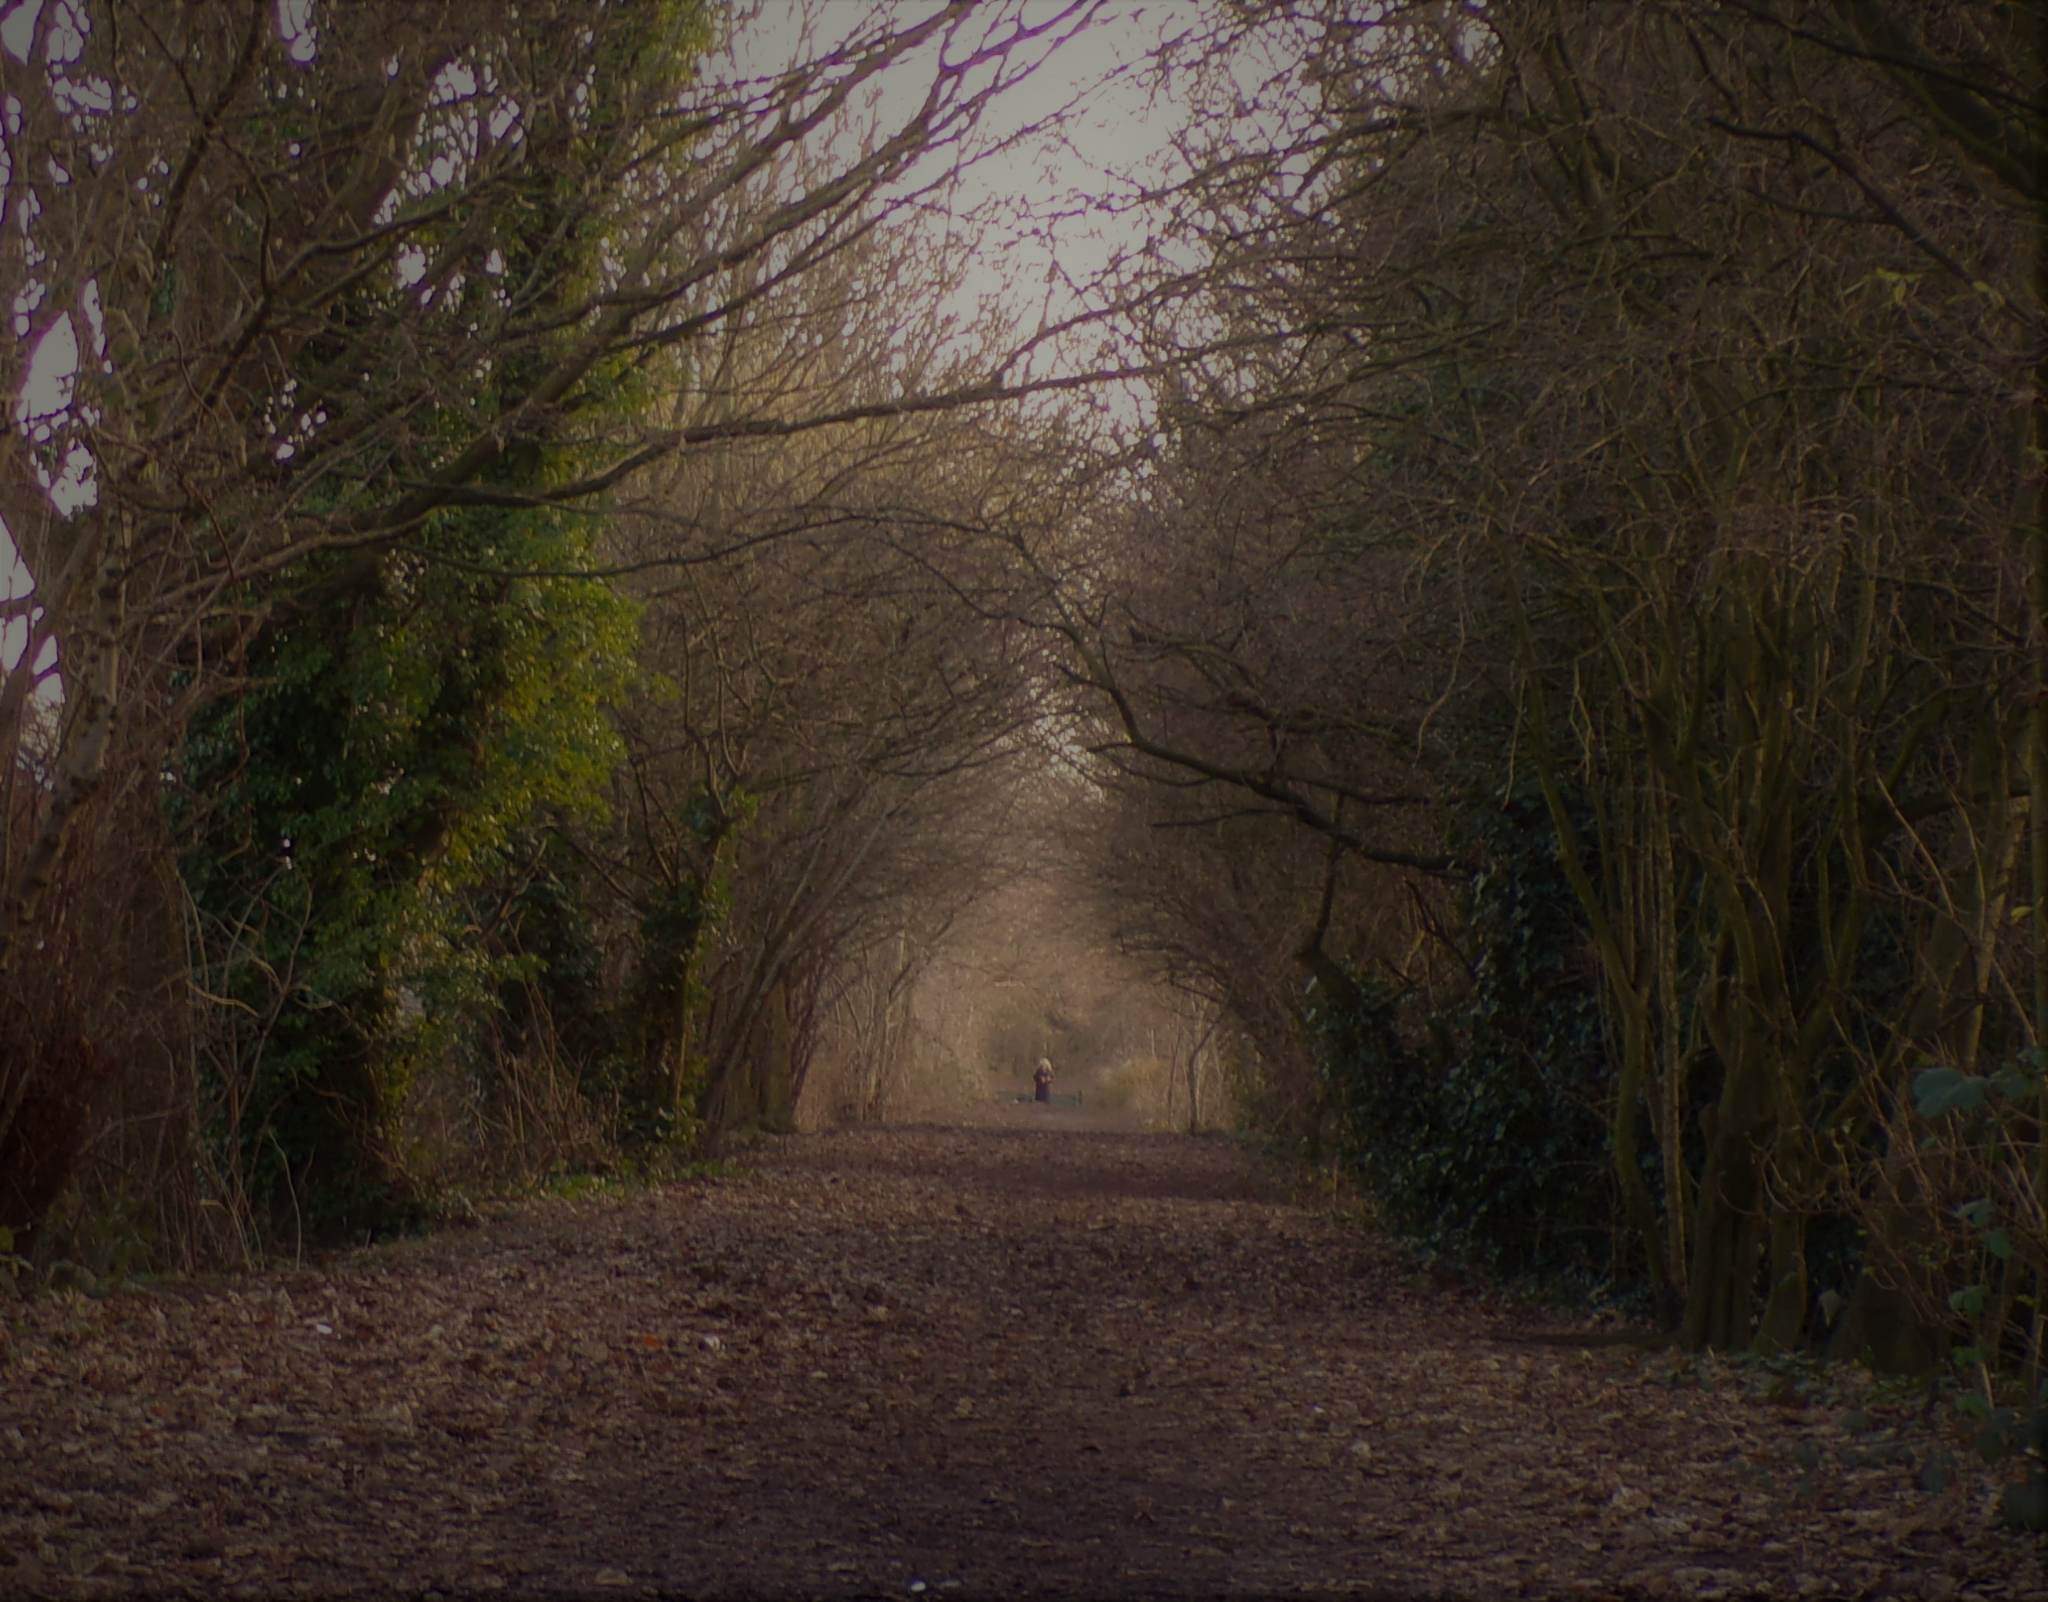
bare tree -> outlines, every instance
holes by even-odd
[[[273,7],[203,0],[168,8],[105,2],[40,8],[9,84],[4,297],[16,310],[17,428],[5,434],[6,525],[36,587],[1,606],[28,638],[0,693],[6,836],[0,848],[0,988],[14,1017],[55,955],[82,941],[64,885],[107,871],[104,826],[130,805],[149,812],[164,762],[193,710],[236,689],[251,639],[332,596],[404,582],[388,553],[432,558],[437,519],[478,507],[571,507],[618,495],[650,463],[724,438],[801,434],[823,422],[914,413],[1005,393],[1021,379],[1015,366],[948,371],[944,391],[894,381],[889,367],[857,401],[682,419],[630,403],[637,393],[684,388],[717,329],[763,311],[807,275],[827,272],[884,218],[937,202],[972,151],[986,108],[1092,16],[1092,0],[1044,13],[951,4],[912,21],[879,7],[786,71],[752,77],[711,66],[709,26],[693,9],[361,5],[325,10],[296,32]],[[920,74],[926,89],[896,125],[841,142],[848,115],[884,73]],[[0,1076],[0,1151],[38,1069],[29,1051]],[[61,676],[61,711],[40,737],[35,686]],[[71,1038],[83,1018],[9,1030],[15,1040]]]
[[[2034,1049],[2041,946],[2031,920],[2036,774],[2038,415],[2009,405],[2037,388],[2040,50],[2013,7],[1967,4],[1391,5],[1366,29],[1334,6],[1245,7],[1244,27],[1277,61],[1270,139],[1193,148],[1152,259],[1128,265],[1152,287],[1132,340],[1185,361],[1159,403],[1158,460],[1122,501],[1160,543],[1109,585],[1076,585],[1062,619],[1077,679],[1101,695],[1108,752],[1168,790],[1233,796],[1211,811],[1301,824],[1354,858],[1445,868],[1446,804],[1527,777],[1541,783],[1606,994],[1618,1075],[1608,1107],[1613,1178],[1634,1259],[1675,1290],[1694,1342],[1794,1341],[1816,1306],[1805,1245],[1812,1220],[1855,1201],[1929,1058],[1979,1076]],[[2042,1265],[1977,1259],[1990,1284],[2018,1286]],[[1642,1126],[1654,1128],[1662,1194],[1645,1180]]]

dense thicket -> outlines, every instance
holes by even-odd
[[[1169,843],[1148,904],[1186,960],[1204,963],[1220,906],[1182,907],[1188,874],[1290,909],[1263,944],[1297,954],[1292,1047],[1273,1056],[1308,1130],[1329,1117],[1398,1215],[1515,1260],[1577,1257],[1663,1292],[1692,1342],[1789,1345],[1836,1325],[1852,1350],[1904,1321],[1977,1357],[2039,1360],[2043,1285],[2042,1044],[2048,965],[2035,914],[2048,888],[2042,519],[2041,48],[2023,8],[1997,3],[1509,3],[1489,6],[1247,7],[1232,13],[1277,66],[1262,108],[1275,148],[1249,155],[1235,130],[1200,152],[1157,253],[1146,349],[1194,355],[1159,394],[1160,450],[1131,476],[1132,577],[1077,640],[1076,671],[1105,696],[1100,739],[1124,803]],[[1243,70],[1215,81],[1223,117]]]
[[[17,1240],[58,1208],[149,1253],[363,1234],[409,1217],[426,1194],[480,1172],[688,1150],[705,1126],[787,1115],[845,975],[889,949],[918,954],[980,871],[973,840],[1001,825],[1000,789],[972,778],[1013,758],[1032,687],[1005,627],[952,628],[936,607],[965,581],[929,548],[998,467],[1004,441],[931,419],[1018,386],[1018,341],[942,342],[960,252],[913,238],[905,222],[947,193],[988,107],[1095,9],[982,7],[843,15],[785,69],[747,70],[721,51],[739,17],[700,5],[136,6],[108,0],[10,16],[4,180],[16,406],[1,510],[28,582],[10,581],[10,662],[0,703],[0,1228]],[[888,72],[901,110],[885,122],[864,98]],[[948,474],[908,466],[944,449]]]

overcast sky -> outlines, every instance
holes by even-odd
[[[1200,23],[1203,9],[1195,0],[1100,0],[1083,27],[1048,51],[1022,51],[1021,59],[1039,61],[1031,74],[996,101],[982,129],[985,144],[997,144],[1044,123],[1044,129],[980,160],[966,172],[955,208],[975,217],[973,271],[963,311],[989,296],[1020,326],[1035,323],[1052,289],[1054,312],[1072,308],[1063,286],[1090,281],[1118,247],[1136,244],[1137,234],[1102,211],[1102,200],[1127,191],[1131,175],[1148,171],[1164,156],[1182,117],[1176,106],[1152,101],[1146,62],[1163,40]],[[807,24],[820,47],[871,14],[864,0],[762,0],[757,16],[742,26],[734,46],[743,71],[774,71],[792,62]],[[931,57],[910,58],[882,77],[873,107],[884,127],[899,127],[913,114],[931,80]],[[1025,0],[1023,13],[1030,23],[1048,23],[1070,9],[1066,0]],[[903,22],[929,12],[937,0],[903,0],[896,12]]]

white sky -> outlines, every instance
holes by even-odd
[[[1029,328],[1046,309],[1048,287],[1054,314],[1075,307],[1064,286],[1091,281],[1118,249],[1139,243],[1137,232],[1101,210],[1103,198],[1128,191],[1129,178],[1164,158],[1180,120],[1175,107],[1148,105],[1144,62],[1163,40],[1202,21],[1199,0],[1104,0],[1087,29],[1061,43],[1032,73],[997,99],[981,129],[981,143],[990,145],[1053,118],[1046,130],[975,163],[961,182],[954,211],[974,219],[972,276],[958,311],[970,315],[985,300],[1018,327]],[[773,72],[790,63],[807,14],[821,45],[856,26],[870,11],[862,0],[759,0],[759,14],[733,42],[742,72]],[[899,127],[915,110],[930,81],[929,56],[906,61],[882,78],[871,107],[885,128]],[[1023,0],[1023,18],[1038,25],[1060,16],[1066,0]],[[936,0],[899,0],[896,13],[905,23],[930,12]]]

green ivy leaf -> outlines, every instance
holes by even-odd
[[[2036,1092],[2038,1085],[2038,1075],[2032,1074],[2017,1064],[2008,1064],[2000,1069],[1989,1078],[1990,1087],[2009,1100],[2018,1101],[2028,1099]]]
[[[1932,1119],[1951,1112],[1967,1112],[1979,1110],[1985,1103],[1985,1082],[1946,1065],[1923,1070],[1914,1080],[1915,1105],[1921,1116]]]

